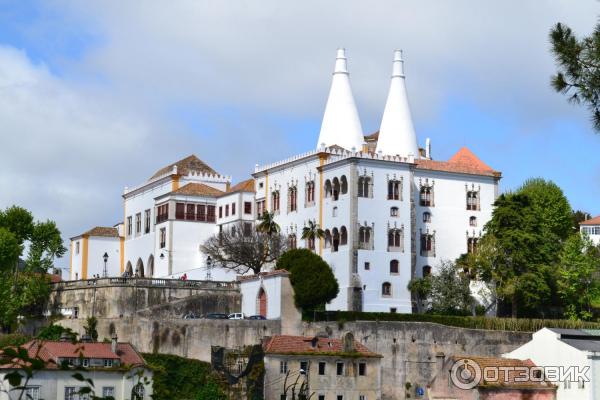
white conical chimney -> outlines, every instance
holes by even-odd
[[[398,50],[394,51],[393,72],[389,92],[381,124],[376,151],[380,151],[385,155],[399,155],[403,157],[413,156],[419,159],[419,155],[416,136],[412,121],[406,90],[402,51]]]
[[[361,150],[364,138],[360,121],[350,85],[345,49],[338,49],[332,83],[323,118],[319,138],[317,144],[317,148],[321,148],[323,144],[326,146],[338,145],[348,150]]]

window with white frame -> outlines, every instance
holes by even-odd
[[[31,400],[40,400],[40,387],[38,386],[27,386],[24,391],[24,399]]]
[[[280,361],[280,374],[286,374],[288,371],[288,366],[287,361]]]
[[[150,209],[146,209],[144,213],[144,233],[146,234],[150,233],[151,221],[151,211]]]
[[[392,287],[391,283],[387,282],[384,282],[382,285],[382,296],[387,297],[391,296],[392,294]]]
[[[401,198],[401,181],[397,180],[391,180],[389,181],[388,182],[388,192],[387,199],[390,200],[400,200]]]
[[[399,208],[397,207],[391,207],[390,210],[390,216],[393,217],[398,217],[399,215]]]
[[[106,386],[102,388],[102,396],[105,397],[114,397],[115,395],[115,388],[111,386]]]

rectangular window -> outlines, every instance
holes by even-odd
[[[66,400],[76,400],[77,396],[78,398],[77,392],[77,388],[75,387],[65,387],[64,398]]]
[[[136,231],[136,235],[139,235],[141,232],[141,213],[137,213],[135,217]]]
[[[340,376],[344,375],[344,363],[342,362],[337,362],[336,367],[336,373],[339,377]]]
[[[78,240],[75,244],[76,250],[76,254],[79,254],[80,252],[80,243]]]
[[[231,205],[231,214],[233,217],[236,213],[236,205],[237,204],[233,203]]]
[[[40,400],[40,387],[36,386],[29,386],[25,388],[24,393],[24,399],[31,400]]]
[[[156,222],[157,224],[165,221],[168,220],[168,203],[164,204],[157,207],[156,218]]]
[[[223,211],[222,206],[219,206],[219,218],[222,218],[223,216]]]
[[[256,202],[256,206],[257,218],[261,218],[265,210],[265,200],[261,200]]]
[[[309,371],[308,370],[308,361],[301,361],[300,364],[300,370],[304,372],[304,374],[308,375]]]
[[[229,215],[229,205],[225,205],[225,217],[228,217]]]
[[[321,375],[325,375],[326,363],[324,362],[319,362],[318,367],[318,374]]]
[[[185,219],[188,220],[194,220],[196,219],[195,212],[195,208],[196,208],[194,204],[186,204]]]
[[[287,395],[285,394],[281,394],[280,396],[280,400],[287,400]]]
[[[342,395],[337,395],[337,400],[343,400],[344,396]]]
[[[216,206],[212,205],[208,205],[207,208],[207,222],[212,222],[213,224],[216,220],[216,215],[215,210],[216,212]]]
[[[127,218],[127,236],[131,236],[132,235],[132,231],[133,227],[132,226],[132,218],[133,217],[129,216]]]
[[[166,228],[162,228],[160,229],[159,242],[159,246],[161,249],[166,247]]]
[[[359,395],[359,400],[367,400],[367,397],[364,395]]]
[[[148,209],[143,213],[145,213],[144,218],[144,233],[146,234],[150,233],[151,217],[151,211],[152,210]]]
[[[364,362],[360,362],[358,365],[358,375],[361,376],[366,376],[366,363]]]
[[[278,213],[280,209],[280,196],[279,191],[274,191],[272,194],[272,205],[271,205],[273,213]]]
[[[107,397],[109,396],[113,397],[115,396],[115,392],[114,387],[103,387],[102,390],[102,395],[103,397]]]
[[[176,213],[175,218],[179,220],[183,220],[185,217],[185,204],[183,203],[176,203]]]
[[[288,372],[288,368],[287,361],[281,361],[280,364],[280,373],[282,374],[286,374]]]
[[[244,202],[244,214],[252,214],[252,203],[250,202]]]
[[[204,205],[197,205],[196,210],[196,220],[199,221],[205,222],[206,220],[206,206]]]
[[[83,367],[89,367],[89,362],[90,360],[86,358],[85,357],[82,361],[83,363]]]
[[[318,400],[325,400],[325,395],[319,395],[318,398]]]
[[[113,360],[111,359],[105,359],[104,362],[104,366],[107,367],[112,367],[113,365]]]
[[[366,270],[370,270],[370,264],[369,262],[365,262],[364,265],[364,269]]]

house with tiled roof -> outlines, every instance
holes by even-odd
[[[72,342],[64,338],[59,341],[33,340],[22,345],[29,359],[33,359],[42,364],[34,369],[32,377],[25,383],[24,387],[19,386],[11,387],[5,377],[9,374],[31,364],[29,360],[13,358],[0,354],[0,380],[8,385],[4,387],[9,393],[0,393],[0,399],[20,398],[22,391],[25,399],[60,399],[71,400],[89,398],[78,393],[82,388],[91,386],[86,382],[75,378],[74,374],[79,373],[86,379],[92,379],[94,395],[104,398],[110,396],[116,400],[131,399],[134,393],[138,399],[152,399],[152,370],[148,368],[143,357],[130,343],[119,343],[115,335],[110,342],[94,342],[90,341]]]
[[[600,371],[600,331],[588,329],[572,329],[544,328],[532,334],[531,340],[503,356],[510,358],[525,358],[530,359],[539,366],[546,366],[558,369],[552,376],[553,381],[558,387],[557,393],[558,399],[565,400],[594,399],[600,398],[600,391],[599,378],[596,371]]]
[[[70,243],[70,279],[82,279],[107,276],[116,276],[120,275],[121,264],[120,262],[123,242],[122,229],[122,225],[118,224],[116,226],[110,227],[97,226],[79,235],[72,237]]]
[[[580,225],[580,232],[587,235],[595,245],[600,245],[600,215],[595,217],[594,217],[581,222]]]
[[[545,377],[542,369],[537,366],[529,359],[523,359],[495,357],[484,357],[464,355],[445,358],[439,355],[436,360],[439,364],[437,374],[422,393],[426,393],[429,400],[508,400],[516,399],[539,400],[557,400],[557,387]]]
[[[354,335],[348,331],[340,338],[331,338],[326,335],[310,336],[298,336],[280,335],[265,338],[263,342],[265,370],[264,388],[265,398],[272,399],[292,398],[292,390],[298,395],[303,394],[312,399],[319,400],[333,399],[376,400],[381,398],[381,355],[370,350],[364,345],[354,339]]]

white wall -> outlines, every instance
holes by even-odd
[[[107,268],[108,276],[120,276],[120,238],[116,237],[95,237],[93,236],[88,238],[88,256],[87,277],[88,279],[96,275],[103,276],[104,265],[103,254],[108,254]]]
[[[281,300],[282,292],[281,290],[282,280],[281,276],[267,276],[267,277],[241,281],[240,285],[242,297],[242,311],[246,316],[259,315],[258,302],[258,296],[261,286],[267,295],[267,319],[281,319]]]

